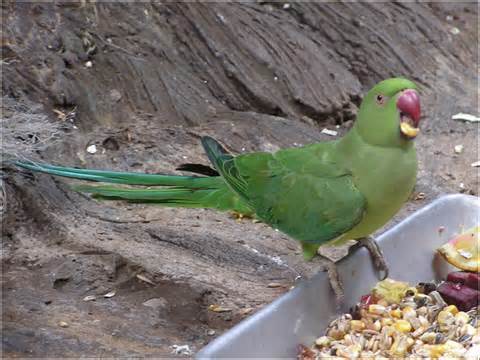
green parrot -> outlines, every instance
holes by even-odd
[[[73,187],[77,191],[90,193],[97,198],[109,200],[123,200],[154,204],[170,207],[207,208],[253,215],[265,223],[299,241],[306,259],[310,259],[315,256],[320,245],[338,245],[351,239],[363,241],[376,259],[376,265],[389,273],[376,243],[369,236],[393,217],[410,196],[416,182],[417,160],[413,140],[419,132],[420,103],[415,83],[403,78],[392,78],[380,82],[367,93],[362,102],[354,126],[341,139],[307,145],[303,147],[282,149],[274,153],[260,152],[232,155],[211,137],[203,137],[201,141],[207,156],[214,169],[204,165],[186,164],[178,169],[195,173],[195,176],[183,176],[81,169],[21,161],[15,163],[18,167],[54,175],[98,182],[138,186],[96,186],[84,185]],[[337,274],[329,267],[329,275],[334,282]],[[338,294],[340,288],[332,284]]]

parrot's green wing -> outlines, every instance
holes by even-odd
[[[253,208],[260,219],[296,239],[301,241],[307,256],[313,255],[308,252],[320,245],[341,235],[356,225],[362,218],[366,205],[365,199],[355,186],[350,172],[335,161],[335,143],[321,143],[306,147],[282,150],[274,154],[266,153],[252,153],[235,157],[227,153],[212,138],[206,138],[203,142],[210,160],[232,189],[236,192]]]

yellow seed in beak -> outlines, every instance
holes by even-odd
[[[419,132],[419,128],[416,128],[406,122],[401,122],[400,127],[401,132],[406,136],[410,138],[412,138],[416,137]]]

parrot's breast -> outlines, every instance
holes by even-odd
[[[352,174],[355,185],[365,198],[367,203],[364,216],[360,222],[353,228],[335,241],[336,243],[368,236],[386,224],[400,209],[408,199],[415,185],[417,169],[417,163],[416,152],[412,142],[405,148],[394,147],[390,148],[374,146],[363,142],[358,135],[350,140],[356,144],[350,144],[347,148],[341,149],[340,153],[344,157],[343,161],[347,162]]]

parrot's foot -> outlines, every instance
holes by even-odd
[[[321,259],[324,264],[323,271],[326,271],[328,275],[330,284],[336,296],[337,302],[338,305],[342,303],[344,298],[344,292],[343,285],[340,279],[335,262],[324,256],[318,255]]]
[[[381,273],[383,272],[383,276],[380,276],[381,280],[383,280],[388,277],[389,271],[388,266],[385,259],[383,254],[379,246],[375,240],[371,237],[364,237],[366,238],[357,239],[357,244],[354,245],[354,247],[366,247],[369,252],[372,259],[374,263],[376,269]]]

